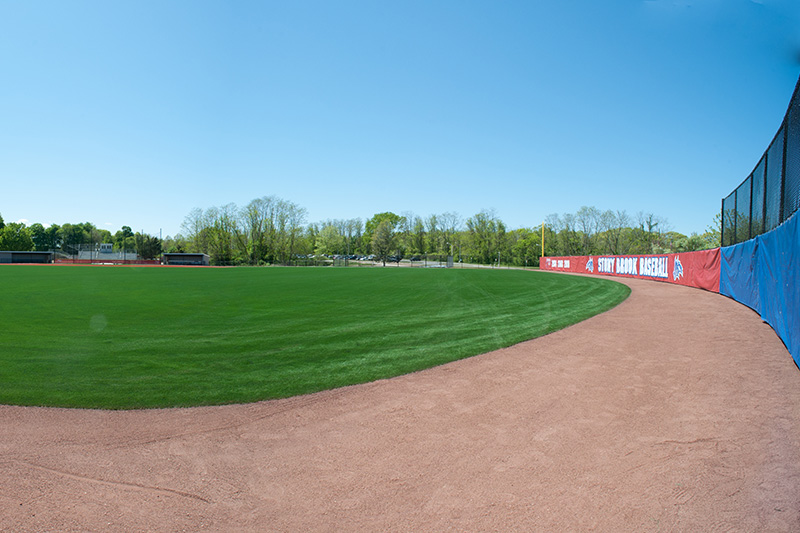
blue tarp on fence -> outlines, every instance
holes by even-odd
[[[797,213],[774,230],[743,243],[721,249],[720,293],[754,309],[779,335],[797,364],[800,365],[800,219]]]

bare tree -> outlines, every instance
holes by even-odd
[[[628,253],[628,248],[626,236],[626,229],[630,226],[630,221],[629,217],[625,211],[615,211],[607,210],[601,216],[600,226],[604,243],[603,248],[604,252],[613,255],[623,255]]]
[[[579,209],[574,218],[576,227],[580,241],[580,255],[590,255],[597,247],[595,242],[600,222],[601,213],[597,208],[584,206]]]

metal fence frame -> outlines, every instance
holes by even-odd
[[[743,242],[774,229],[795,213],[800,206],[800,79],[799,79],[780,127],[750,175],[721,202],[721,246],[728,246]]]

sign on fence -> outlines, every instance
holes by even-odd
[[[605,256],[547,257],[541,262],[541,268],[545,270],[628,277],[657,280],[719,292],[720,266],[720,249],[716,249],[676,254],[646,255]]]

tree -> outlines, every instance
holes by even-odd
[[[105,243],[113,244],[113,237],[110,231],[104,229],[94,228],[91,233],[92,239],[92,244]]]
[[[470,239],[471,254],[474,261],[484,264],[489,264],[495,261],[499,256],[505,243],[505,226],[501,220],[497,217],[493,210],[484,210],[468,219],[466,223]]]
[[[34,223],[29,227],[29,231],[33,241],[34,245],[34,249],[37,251],[46,251],[49,249],[47,240],[46,231],[45,227],[40,223]]]
[[[597,208],[592,207],[582,206],[575,215],[575,220],[579,235],[580,243],[580,255],[589,255],[595,252],[597,247],[596,240],[596,235],[600,226],[601,218],[601,213]]]
[[[320,228],[319,224],[315,223],[309,223],[305,229],[304,236],[304,240],[307,252],[308,253],[313,253],[316,248],[316,244],[317,238],[320,232]]]
[[[419,216],[415,216],[411,225],[411,247],[412,253],[425,254],[426,250],[426,229],[423,220]]]
[[[133,230],[128,226],[122,226],[121,229],[114,234],[112,242],[114,243],[114,247],[119,251],[132,250],[136,247]]]
[[[61,229],[59,225],[55,224],[52,224],[45,229],[45,233],[47,245],[47,250],[55,250],[61,248]]]
[[[161,240],[157,237],[141,233],[136,233],[134,237],[137,254],[143,259],[149,260],[154,259],[161,254]]]
[[[553,246],[553,254],[561,256],[568,256],[579,255],[581,247],[581,237],[576,229],[574,215],[568,213],[561,217],[556,214],[549,215],[546,219],[546,224],[554,233],[553,238],[545,240],[546,246]]]
[[[363,237],[364,223],[359,217],[354,219],[349,219],[345,221],[344,232],[347,247],[346,254],[360,253],[363,252],[362,239]]]
[[[190,212],[184,219],[181,227],[186,238],[191,252],[204,253],[208,253],[208,247],[205,241],[206,231],[208,227],[208,220],[202,208],[193,208]]]
[[[301,239],[303,231],[303,224],[306,222],[307,210],[291,202],[281,200],[280,207],[277,218],[278,222],[277,227],[278,232],[277,245],[277,253],[281,262],[286,263],[295,255],[301,247]]]
[[[0,230],[2,230],[3,229],[5,225],[1,214],[0,217]]]
[[[665,236],[669,229],[667,220],[650,213],[645,214],[640,211],[637,215],[637,227],[632,228],[631,235],[632,239],[630,252],[638,254],[650,254],[654,252],[665,245]]]
[[[717,212],[714,217],[711,225],[707,227],[705,232],[700,237],[703,242],[704,249],[711,249],[720,247],[721,243],[722,216],[720,212]]]
[[[32,251],[34,248],[34,243],[29,230],[24,224],[11,222],[5,225],[0,231],[0,250],[7,251]]]
[[[424,222],[424,230],[426,235],[425,252],[427,253],[431,252],[440,254],[446,246],[443,244],[443,233],[441,229],[438,216],[434,214],[428,217]]]
[[[532,229],[524,228],[520,228],[511,231],[507,233],[507,237],[510,255],[510,262],[516,265],[525,266],[538,264],[538,259],[541,252],[541,236],[540,232]]]
[[[628,244],[625,238],[626,233],[625,230],[629,225],[629,217],[625,211],[615,211],[608,210],[601,215],[600,224],[602,235],[602,250],[606,253],[613,255],[625,255],[628,251]]]
[[[251,264],[257,264],[262,261],[273,262],[276,256],[276,248],[275,244],[276,236],[277,213],[280,200],[273,196],[266,196],[251,201],[248,205],[243,208],[240,213],[240,219],[243,233],[247,241],[246,252]]]
[[[401,221],[403,217],[391,212],[383,212],[375,215],[365,223],[365,228],[363,236],[363,241],[365,244],[365,248],[370,247],[372,243],[375,231],[382,221],[388,221],[393,232]],[[372,253],[376,253],[373,248]]]
[[[162,244],[162,251],[169,253],[188,253],[188,242],[181,234],[177,234],[173,237],[168,236],[163,239]]]
[[[239,245],[244,238],[240,229],[235,203],[231,203],[219,208],[211,208],[205,213],[210,223],[205,230],[205,239],[208,244],[208,253],[213,263],[219,265],[229,265],[237,262],[236,251],[241,248]]]
[[[395,242],[394,225],[388,218],[381,221],[373,231],[371,245],[372,251],[383,264],[384,267],[389,256],[395,248]]]
[[[242,253],[252,265],[264,261],[286,263],[294,256],[301,245],[301,239],[307,211],[298,205],[273,196],[266,196],[252,201],[239,212],[239,223],[240,231],[235,236],[235,240]]]
[[[341,232],[337,224],[332,221],[327,221],[316,236],[316,246],[314,252],[318,255],[333,255],[343,253],[346,242],[345,236]]]
[[[437,217],[437,221],[441,230],[441,239],[442,251],[448,254],[455,250],[459,250],[459,256],[462,244],[462,236],[461,232],[463,228],[462,223],[462,219],[459,214],[452,212],[445,212]]]

